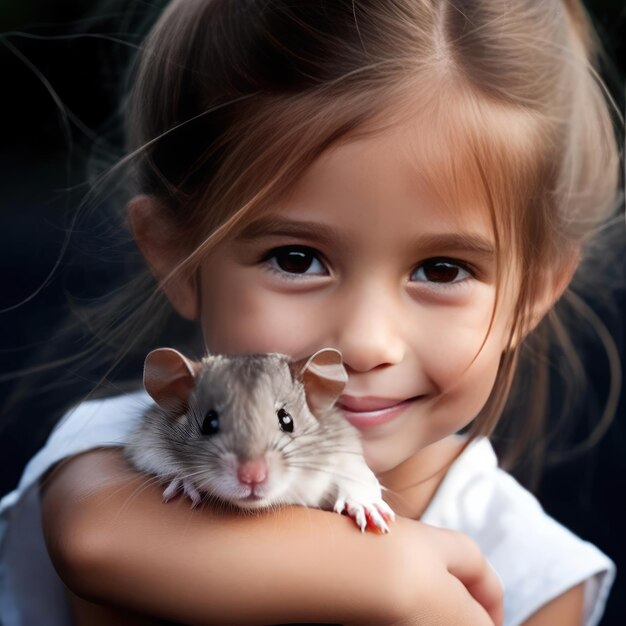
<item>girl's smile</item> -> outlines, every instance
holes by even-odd
[[[412,398],[404,400],[389,400],[374,398],[355,398],[348,396],[342,396],[336,404],[342,411],[346,419],[358,429],[368,429],[386,423],[390,421],[413,403],[420,398]]]
[[[507,337],[504,305],[499,309],[484,345],[495,301],[495,263],[492,232],[485,210],[464,211],[463,222],[434,203],[418,186],[415,166],[411,158],[411,143],[418,135],[413,125],[404,124],[378,135],[341,144],[322,154],[287,197],[247,225],[231,239],[218,245],[201,266],[202,324],[207,350],[215,352],[283,352],[299,360],[326,346],[341,350],[349,377],[342,402],[345,417],[361,430],[366,458],[376,473],[390,470],[428,446],[458,431],[475,417],[489,396]]]

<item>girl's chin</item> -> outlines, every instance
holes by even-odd
[[[409,458],[412,454],[402,456],[398,455],[397,447],[380,441],[374,441],[372,442],[363,442],[364,457],[367,464],[373,472],[377,475],[383,474],[391,471],[396,468]]]

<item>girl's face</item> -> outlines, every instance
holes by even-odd
[[[202,309],[201,319],[207,350],[218,353],[283,352],[299,360],[326,346],[341,350],[349,377],[342,401],[355,407],[356,398],[371,397],[387,400],[386,404],[413,399],[383,423],[375,415],[344,413],[360,429],[367,461],[376,473],[390,470],[433,443],[458,431],[473,419],[489,397],[507,339],[511,297],[505,288],[498,312],[482,350],[494,306],[496,289],[493,233],[484,210],[465,208],[462,223],[420,191],[409,159],[413,134],[404,127],[334,147],[319,158],[290,194],[236,237],[219,245],[201,266]]]

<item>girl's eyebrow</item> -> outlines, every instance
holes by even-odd
[[[475,233],[465,232],[451,232],[449,233],[443,233],[425,234],[418,237],[412,244],[412,249],[418,249],[425,252],[430,251],[434,252],[441,251],[450,251],[467,252],[480,255],[488,259],[495,257],[495,248],[493,243],[488,239]]]
[[[300,237],[335,246],[348,246],[348,237],[344,234],[340,233],[334,228],[322,223],[292,220],[277,216],[268,215],[256,219],[243,227],[235,237],[236,241],[247,242],[270,236]],[[423,254],[445,251],[471,252],[491,259],[495,254],[495,249],[492,242],[479,234],[467,232],[450,232],[448,233],[427,233],[420,235],[408,245],[409,251],[419,250]]]
[[[271,236],[303,237],[319,242],[337,246],[347,245],[347,238],[328,225],[319,222],[297,221],[284,218],[277,216],[267,215],[254,220],[242,228],[240,232],[235,236],[235,241],[250,241]]]

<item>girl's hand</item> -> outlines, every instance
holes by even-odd
[[[419,579],[424,586],[417,594],[409,581],[403,586],[407,593],[406,602],[400,610],[405,615],[392,626],[412,626],[425,624],[485,624],[503,626],[503,589],[499,579],[474,542],[464,534],[449,530],[432,527],[422,523],[400,518],[398,524],[410,526],[405,555],[406,560],[414,558],[423,560],[422,564],[417,564],[414,581]],[[412,564],[403,563],[409,577]],[[433,595],[425,602],[423,596],[429,594]],[[416,542],[416,546],[410,546],[411,540]],[[411,537],[411,530],[416,536]]]
[[[266,514],[247,516],[205,507],[192,510],[185,501],[162,502],[160,487],[153,480],[130,469],[119,450],[95,450],[61,462],[42,483],[43,530],[53,563],[70,590],[89,601],[186,624],[255,625],[302,622],[408,626],[414,624],[501,626],[501,590],[497,579],[474,544],[461,534],[434,528],[408,519],[398,519],[390,534],[358,533],[350,519],[315,509],[288,507]]]

